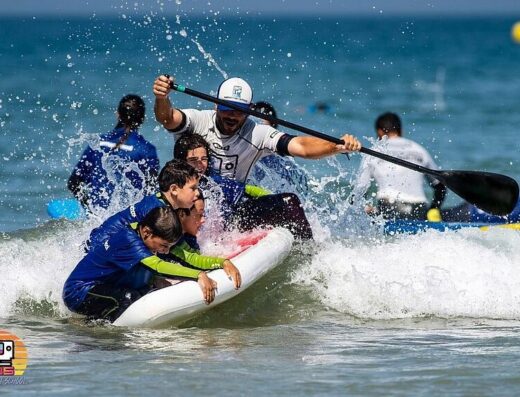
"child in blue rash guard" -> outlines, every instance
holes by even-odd
[[[174,158],[184,160],[198,171],[201,177],[200,184],[202,189],[207,191],[212,189],[212,184],[216,184],[222,193],[220,205],[223,217],[226,221],[231,218],[236,208],[245,195],[253,197],[258,197],[270,194],[270,192],[260,187],[249,185],[243,183],[211,172],[208,167],[210,149],[208,144],[202,136],[194,134],[183,134],[176,142],[174,148]]]
[[[145,103],[138,95],[127,95],[120,100],[117,112],[118,122],[115,128],[110,132],[100,136],[98,148],[87,147],[73,171],[68,181],[68,188],[87,210],[92,211],[98,208],[108,208],[117,185],[130,187],[129,192],[133,189],[150,194],[155,190],[157,175],[159,171],[159,161],[155,146],[146,140],[138,131],[145,118]]]
[[[93,230],[86,245],[89,250],[104,242],[110,236],[125,228],[127,224],[135,222],[140,222],[151,209],[158,207],[167,206],[173,209],[182,208],[191,208],[199,193],[198,188],[199,175],[197,171],[190,165],[183,161],[177,160],[170,160],[163,168],[160,173],[158,178],[160,191],[156,194],[145,197],[141,201],[110,217],[101,225]]]
[[[209,305],[215,297],[216,282],[212,280],[201,270],[186,268],[179,264],[161,260],[156,254],[167,253],[181,235],[181,227],[174,210],[167,207],[158,207],[149,212],[139,223],[127,226],[104,241],[93,249],[81,260],[65,282],[63,293],[63,299],[66,305],[71,311],[89,316],[94,319],[105,319],[113,322],[134,302],[150,290],[149,284],[154,274],[189,278],[198,280],[204,299]]]
[[[210,149],[208,144],[202,136],[195,134],[184,134],[176,142],[174,149],[174,158],[184,159],[198,170],[201,175],[201,188],[208,190],[209,184],[202,182],[202,176],[206,175],[219,185],[224,195],[222,206],[222,211],[224,218],[227,222],[236,224],[240,230],[249,230],[263,226],[279,226],[288,228],[297,238],[306,239],[312,239],[312,230],[306,217],[300,201],[297,195],[291,193],[271,194],[264,189],[250,185],[246,185],[238,181],[208,172],[208,165]]]
[[[224,258],[204,256],[200,255],[200,247],[197,241],[197,235],[205,220],[204,216],[205,204],[203,195],[201,193],[191,209],[187,209],[181,208],[177,210],[183,232],[183,236],[170,252],[174,259],[184,265],[189,267],[206,268],[222,268],[233,281],[236,289],[240,288],[241,280],[241,276],[239,271],[229,259]]]

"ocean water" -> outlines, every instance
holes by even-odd
[[[317,239],[311,244],[296,244],[289,258],[242,295],[181,326],[155,330],[122,329],[84,324],[65,310],[60,298],[63,282],[82,255],[81,244],[89,232],[117,207],[84,222],[49,221],[44,207],[49,200],[66,196],[66,179],[86,143],[115,124],[114,110],[120,97],[131,92],[145,97],[149,113],[141,132],[157,146],[162,165],[170,158],[174,140],[154,122],[152,83],[158,74],[169,73],[191,88],[212,94],[224,76],[242,76],[252,83],[255,99],[273,102],[281,118],[336,136],[348,130],[369,146],[374,138],[373,123],[379,113],[390,110],[402,115],[406,135],[427,147],[443,169],[467,169],[504,173],[520,181],[518,151],[520,46],[510,40],[510,28],[518,18],[417,18],[357,17],[325,18],[236,16],[227,18],[214,11],[195,18],[180,3],[173,9],[163,6],[137,14],[123,8],[116,17],[60,18],[5,18],[0,20],[0,326],[25,340],[30,361],[21,386],[0,384],[2,391],[18,395],[141,395],[152,392],[191,395],[210,393],[214,395],[512,395],[519,390],[520,334],[520,234],[511,230],[437,232],[431,231],[415,236],[382,236],[380,227],[365,218],[360,204],[351,205],[348,197],[356,185],[360,155],[296,163],[309,182],[306,186],[284,186],[271,171],[262,183],[274,190],[293,190],[302,196]],[[211,105],[175,92],[170,97],[176,106],[207,108]],[[310,111],[317,102],[326,102],[330,110],[324,114]],[[458,203],[457,196],[449,195],[448,204]]]

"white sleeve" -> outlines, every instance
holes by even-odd
[[[173,133],[176,139],[180,137],[183,133],[199,133],[199,131],[203,131],[207,127],[208,121],[211,122],[211,111],[204,110],[204,111],[199,110],[195,109],[179,109],[185,116],[185,121],[184,125],[175,130],[168,130],[168,132]]]
[[[424,152],[424,156],[425,162],[424,167],[429,168],[433,170],[439,170],[438,166],[435,162],[432,157],[427,150],[423,148]],[[432,186],[437,186],[440,182],[440,181],[430,175],[425,175],[426,178]]]
[[[428,151],[423,147],[421,146],[420,148],[422,149],[424,161],[423,166],[434,170],[438,170],[439,168]]]
[[[272,152],[276,152],[278,142],[282,136],[286,134],[270,126],[258,124],[254,127],[253,132],[253,145],[262,150],[266,150]]]

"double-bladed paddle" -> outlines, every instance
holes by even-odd
[[[477,171],[450,170],[446,171],[433,170],[392,156],[366,148],[362,147],[360,152],[410,169],[421,173],[430,175],[438,180],[455,193],[468,202],[488,213],[501,216],[509,214],[514,208],[517,203],[519,194],[519,186],[515,180],[507,176],[501,174]],[[180,92],[242,112],[286,127],[295,130],[338,144],[345,144],[342,140],[302,126],[250,109],[245,109],[232,102],[220,99],[188,88],[182,85],[171,83],[171,89]]]

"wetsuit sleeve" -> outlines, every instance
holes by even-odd
[[[200,270],[193,269],[186,267],[174,262],[165,261],[156,256],[150,256],[141,260],[142,264],[157,273],[164,276],[173,276],[197,279],[200,273]]]
[[[245,191],[245,184],[241,182],[228,178],[222,176],[217,174],[211,173],[210,176],[213,180],[221,189],[227,204],[233,206],[239,202],[243,195]]]
[[[266,189],[259,186],[251,185],[247,185],[246,183],[245,188],[245,192],[248,196],[256,198],[272,194],[269,190]]]
[[[188,248],[188,244],[185,243],[178,246],[173,247],[170,252],[176,257],[192,266],[203,270],[207,270],[220,269],[226,259],[217,257],[204,256],[192,249]]]

